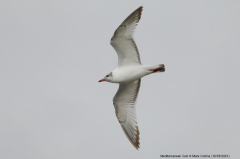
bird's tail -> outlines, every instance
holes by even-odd
[[[159,72],[165,72],[165,65],[163,64],[158,65],[160,66],[160,68]]]

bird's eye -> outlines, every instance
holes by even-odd
[[[108,77],[109,77],[109,75],[105,76]]]

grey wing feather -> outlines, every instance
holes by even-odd
[[[118,65],[119,67],[123,65],[141,65],[140,55],[136,44],[133,38],[133,35],[135,30],[138,23],[141,18],[141,16],[143,8],[141,5],[140,7],[130,14],[115,31],[110,43],[116,51],[118,55]]]
[[[123,84],[119,84],[119,88],[116,94],[113,99],[113,103],[115,108],[116,115],[121,126],[125,134],[129,140],[136,149],[138,149],[140,144],[139,139],[140,141],[139,135],[139,131],[137,123],[136,111],[136,107],[135,106],[139,90],[140,89],[141,79],[131,82]]]

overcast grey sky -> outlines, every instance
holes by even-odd
[[[187,0],[157,1],[125,0],[118,1],[106,0],[97,1],[83,0],[0,0],[0,136],[0,159],[50,159],[109,158],[120,159],[124,158],[153,159],[158,159],[160,154],[178,155],[187,154],[229,154],[234,159],[239,158],[240,136],[240,96],[240,65],[240,1],[234,0],[202,0],[195,1]],[[166,72],[143,77],[137,104],[137,114],[140,132],[140,150],[136,150],[127,139],[116,118],[112,99],[119,85],[105,82],[98,83],[105,75],[115,69],[117,62],[117,56],[109,41],[115,30],[128,15],[142,4],[144,6],[142,18],[135,33],[135,38],[143,64],[165,64]]]

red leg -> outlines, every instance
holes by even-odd
[[[160,68],[153,69],[149,69],[149,71],[158,72],[156,71],[161,71],[162,69],[162,67],[158,67]]]

